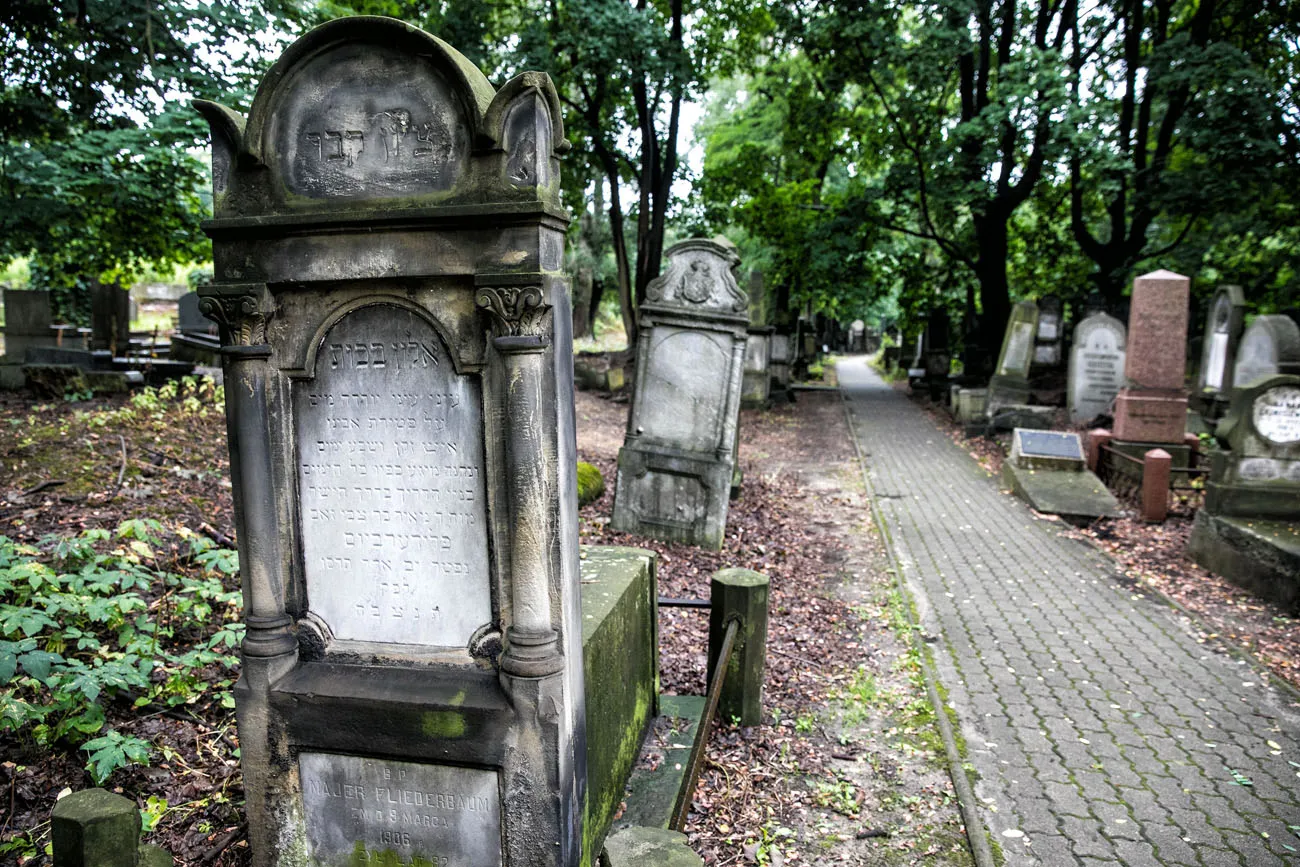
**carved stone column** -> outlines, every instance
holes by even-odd
[[[552,307],[544,303],[540,286],[479,287],[475,303],[490,316],[494,336],[491,344],[501,357],[505,376],[506,463],[511,535],[511,621],[506,634],[506,646],[501,665],[508,674],[524,677],[541,677],[561,671],[563,661],[553,620],[551,593],[551,471],[539,457],[543,453],[542,424],[545,352],[550,344]]]
[[[285,587],[280,559],[274,547],[280,537],[272,479],[268,417],[268,360],[272,351],[265,338],[265,316],[260,310],[259,295],[264,288],[257,283],[246,286],[222,286],[223,294],[202,297],[199,310],[220,325],[223,349],[228,436],[231,444],[233,489],[240,554],[240,568],[244,589],[246,634],[241,647],[244,657],[278,657],[294,653],[297,647],[285,608]],[[231,293],[235,288],[248,290],[246,294]]]

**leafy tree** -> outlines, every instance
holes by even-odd
[[[203,258],[207,247],[197,224],[205,209],[206,168],[191,151],[207,142],[207,130],[187,106],[189,95],[211,96],[238,103],[261,66],[278,26],[289,26],[295,13],[288,0],[247,0],[209,4],[173,0],[13,0],[0,7],[0,251],[0,262],[31,254],[35,284],[53,289],[64,313],[75,315],[85,299],[82,290],[97,278],[123,279],[145,265]]]

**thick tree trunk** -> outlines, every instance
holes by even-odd
[[[998,214],[977,216],[974,221],[976,241],[979,252],[975,270],[979,285],[979,294],[982,311],[981,346],[995,357],[1000,350],[1004,331],[1010,316],[1011,306],[1007,271],[1008,249],[1008,233],[1007,218]]]

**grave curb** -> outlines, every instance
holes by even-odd
[[[947,710],[940,696],[938,679],[933,667],[932,652],[927,646],[917,646],[915,615],[913,609],[913,596],[904,577],[902,567],[896,555],[891,535],[878,505],[849,405],[842,388],[837,387],[866,494],[873,521],[882,538],[884,550],[898,590],[907,602],[905,613],[911,628],[907,641],[918,653],[926,686],[927,697],[934,711],[936,723],[945,751],[948,769],[965,829],[965,837],[976,867],[998,867],[989,840],[989,830],[978,811],[978,802],[964,768],[965,758],[954,734]]]

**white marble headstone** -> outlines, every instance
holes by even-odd
[[[1119,320],[1104,313],[1098,313],[1084,319],[1075,329],[1073,346],[1071,351],[1068,386],[1070,415],[1073,422],[1086,422],[1100,415],[1109,413],[1113,402],[1123,384],[1126,340],[1125,328]]]

